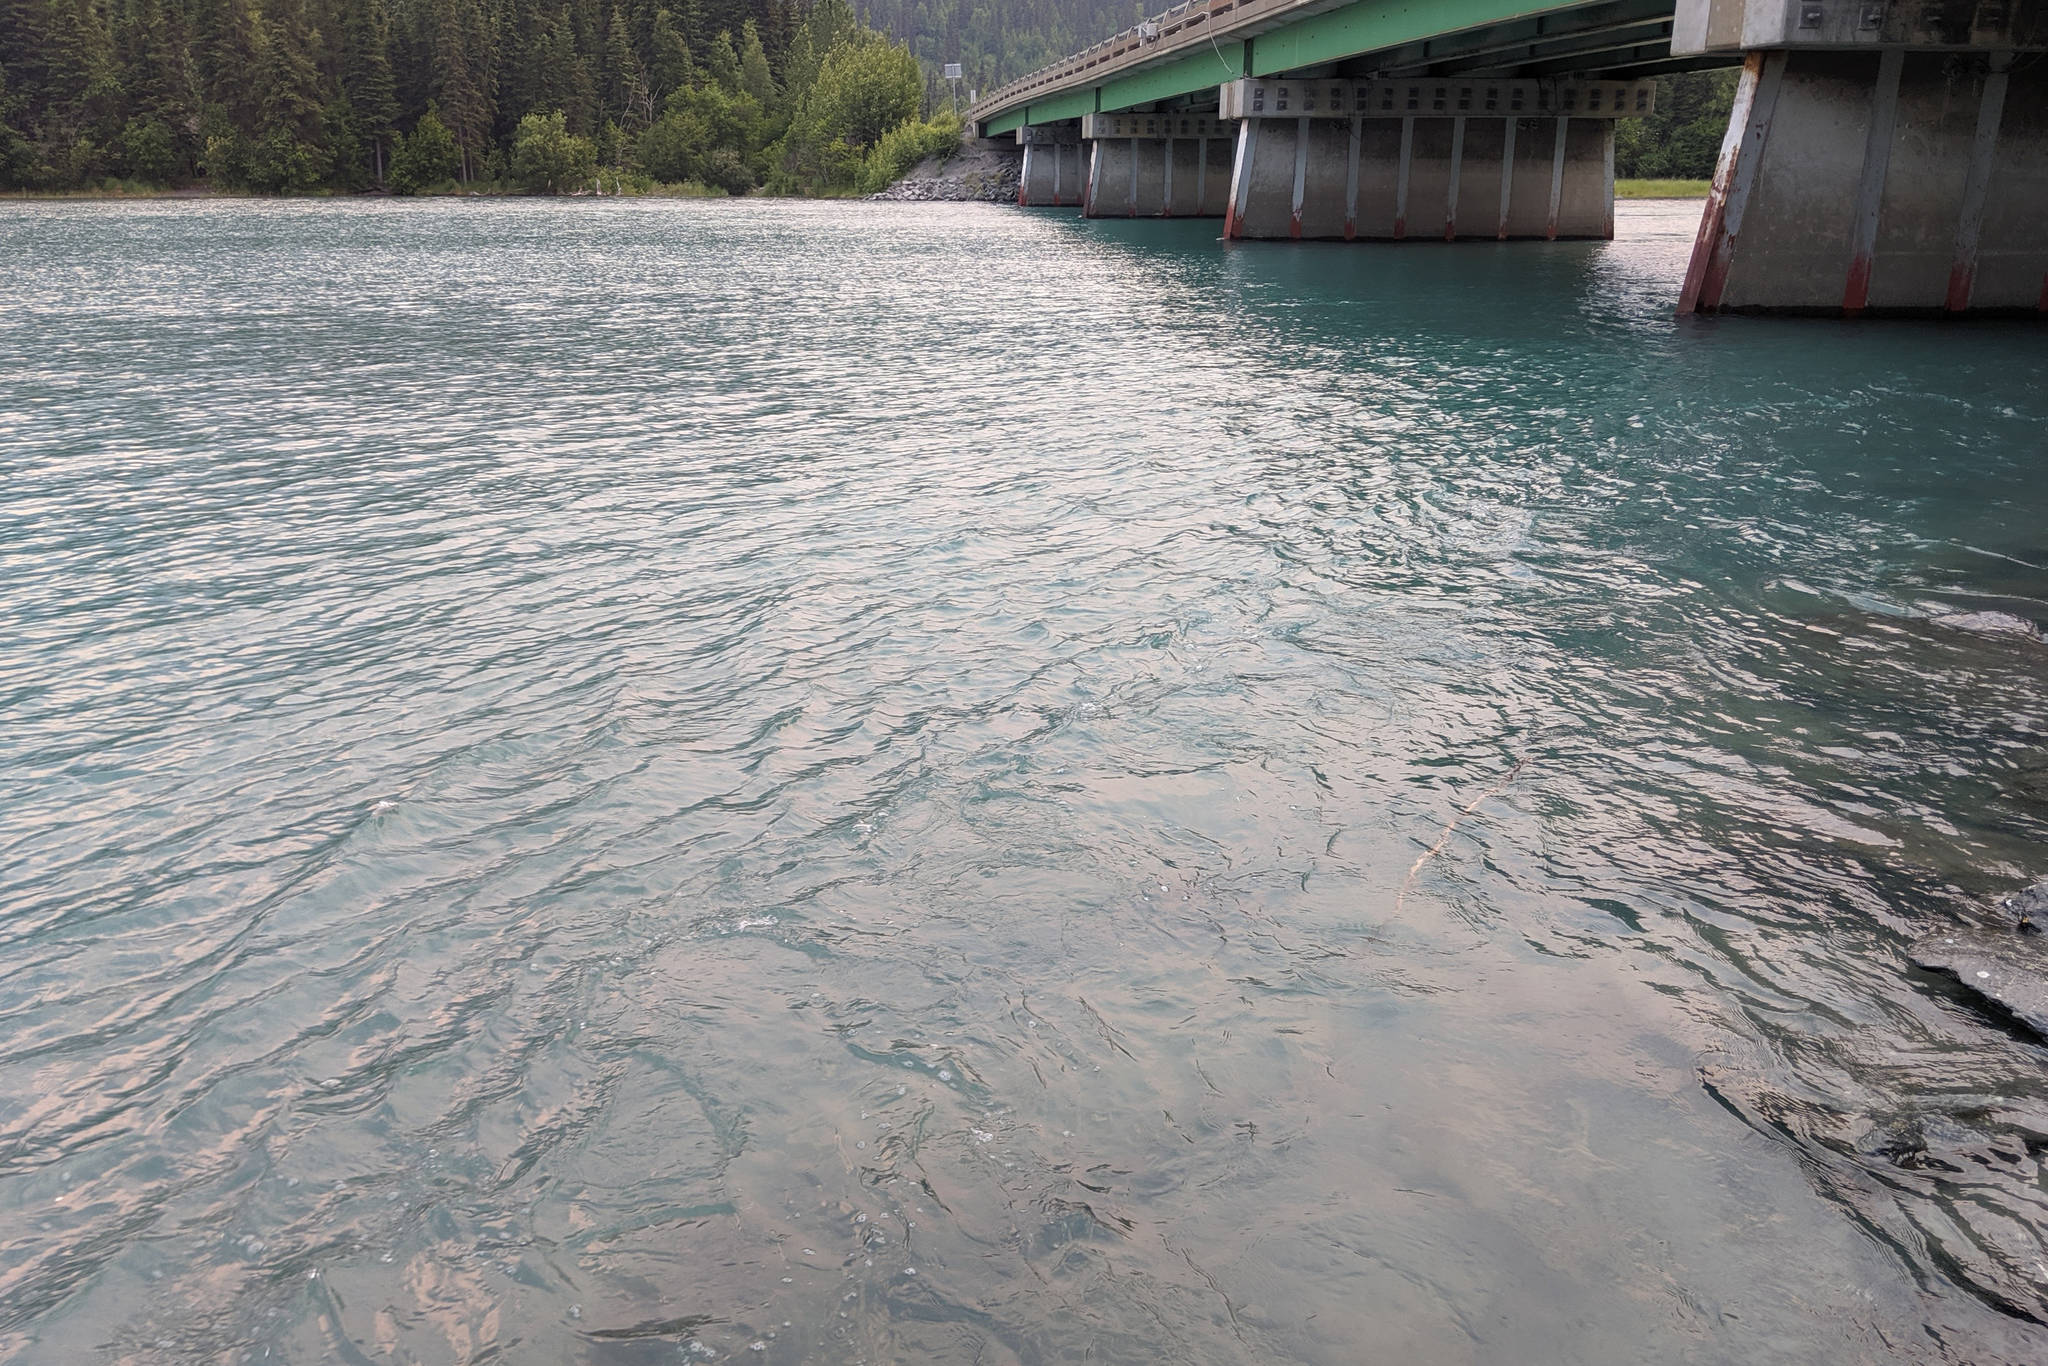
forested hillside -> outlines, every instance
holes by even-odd
[[[868,0],[864,24],[845,0],[0,0],[0,187],[43,190],[206,183],[261,192],[389,188],[402,193],[455,184],[546,190],[679,184],[708,192],[869,190],[954,133],[948,122],[919,123],[976,89],[985,91],[1135,21],[1146,9],[1138,0]],[[1623,174],[1707,175],[1727,102],[1726,77],[1666,81],[1656,120],[1623,132]],[[966,68],[956,92],[938,74],[952,60]]]
[[[873,178],[881,136],[950,101],[938,65],[958,59],[969,69],[961,89],[994,86],[1115,25],[1106,0],[880,0],[864,26],[841,0],[441,0],[0,0],[0,186],[51,190],[96,186],[111,178],[154,186],[198,180],[261,191],[426,187],[447,182],[521,183],[551,189],[603,167],[644,181],[691,182],[732,192],[763,184],[790,190],[851,189]],[[940,132],[908,130],[892,152],[909,155]]]
[[[1092,44],[1167,7],[1172,0],[992,0],[871,0],[861,7],[869,23],[895,39],[905,42],[936,77],[944,63],[957,61],[963,65],[962,98],[970,88],[985,92]],[[945,98],[944,84],[935,84],[935,93]]]

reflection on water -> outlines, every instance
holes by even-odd
[[[1626,206],[1615,245],[1219,246],[1208,223],[1114,223],[955,205],[413,204],[14,205],[1,216],[0,398],[0,1354],[30,1362],[400,1361],[2033,1362],[2048,1354],[2048,1051],[2010,1036],[1904,962],[1905,940],[2048,868],[2048,646],[1933,621],[1975,607],[2048,616],[2048,337],[2025,328],[1674,321],[1693,206]]]

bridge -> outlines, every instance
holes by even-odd
[[[1659,74],[1739,65],[1735,103],[1678,306],[1684,312],[2048,314],[2048,0],[1192,0],[989,94],[968,111],[977,133],[1023,144],[1020,205],[1076,207],[1089,216],[1220,217],[1225,240],[1546,240],[1613,237],[1615,125],[1653,111]]]

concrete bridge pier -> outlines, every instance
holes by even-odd
[[[1356,81],[1267,78],[1242,80],[1223,87],[1223,115],[1240,119],[1224,237],[1236,239],[1541,239],[1613,237],[1614,120],[1650,112],[1654,86],[1647,81],[1413,79]]]
[[[1872,0],[1809,0],[1773,10],[1735,0],[1681,0],[1674,24],[1673,53],[1746,52],[1736,102],[1681,296],[1680,312],[1866,313],[2048,313],[2048,49],[2048,4],[2010,3],[1904,11]]]
[[[1024,207],[1047,206],[1077,206],[1082,203],[1086,179],[1086,148],[1082,141],[1078,122],[1064,125],[1024,126],[1016,130],[1017,141],[1025,148],[1019,181],[1018,204]]]
[[[1230,177],[1232,130],[1211,116],[1167,113],[1129,113],[1084,116],[1081,133],[1090,149],[1083,212],[1086,217],[1221,217],[1225,211]]]

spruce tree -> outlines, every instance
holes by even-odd
[[[621,9],[616,4],[612,7],[606,42],[604,103],[606,116],[627,133],[636,132],[652,121],[653,109],[647,79],[633,44],[630,28]]]
[[[119,129],[124,98],[110,25],[94,0],[52,0],[45,28],[47,84],[45,140],[51,159],[71,177],[99,174]]]
[[[271,16],[261,29],[262,49],[255,80],[260,96],[261,125],[256,136],[251,178],[258,187],[275,191],[311,188],[333,167],[326,135],[324,108],[327,102],[321,73],[313,57],[318,43],[301,0],[272,0]]]
[[[8,93],[6,68],[0,65],[0,188],[28,188],[35,180],[36,159],[30,142],[13,123],[24,102]]]
[[[259,121],[258,93],[252,79],[259,60],[260,23],[251,0],[201,0],[197,49],[199,86],[213,120],[245,139],[256,135]]]
[[[545,97],[534,106],[538,110],[560,109],[565,114],[570,132],[585,136],[593,135],[601,124],[595,85],[590,64],[578,53],[574,29],[566,16],[559,16],[548,31],[544,68],[546,75]]]
[[[479,169],[491,132],[494,109],[490,85],[491,59],[489,38],[479,0],[436,0],[436,28],[433,51],[441,118],[460,151],[460,176],[466,183]]]
[[[356,125],[356,134],[369,146],[377,185],[384,185],[385,153],[400,113],[391,61],[389,21],[382,0],[362,0],[348,7],[344,24],[342,85]]]
[[[705,75],[719,88],[730,93],[738,93],[740,86],[740,69],[738,56],[729,33],[721,30],[705,48],[702,64]]]
[[[117,38],[129,117],[158,121],[171,131],[189,138],[196,134],[199,99],[191,58],[191,46],[182,21],[182,14],[158,0],[135,0],[126,8]]]
[[[776,90],[764,47],[757,28],[751,19],[743,24],[739,58],[740,74],[740,88],[758,102],[764,110],[772,108],[776,101]]]
[[[672,12],[665,7],[655,14],[650,39],[650,55],[647,72],[650,91],[657,105],[665,101],[670,94],[688,83],[692,69],[690,49]]]
[[[271,17],[264,27],[264,44],[256,75],[264,133],[282,130],[303,141],[318,142],[323,132],[324,81],[315,60],[316,36],[307,17],[303,0],[271,0]]]

